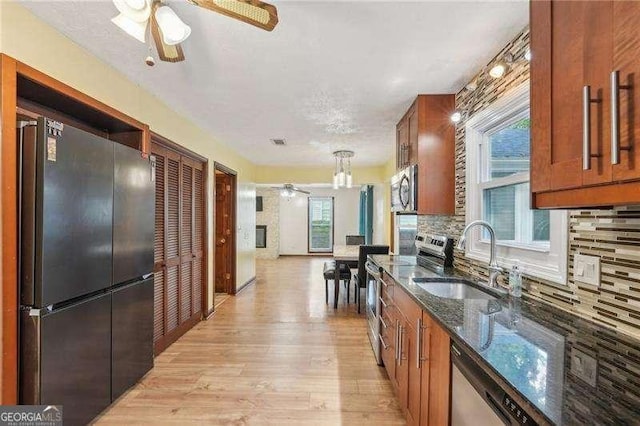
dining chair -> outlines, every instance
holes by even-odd
[[[335,276],[336,261],[328,261],[324,263],[323,270],[323,274],[325,282],[325,299],[327,305],[328,303],[328,282],[334,280]],[[344,285],[347,286],[347,283],[350,283],[352,276],[350,268],[345,264],[340,264],[340,275],[339,280],[344,281]],[[347,294],[348,296],[348,291],[350,284],[347,288]]]
[[[361,305],[360,291],[362,288],[366,288],[366,284],[368,276],[365,265],[368,255],[377,254],[389,254],[389,245],[362,245],[359,247],[358,270],[354,276],[355,280],[355,296],[357,299],[358,309],[358,313],[360,313]]]

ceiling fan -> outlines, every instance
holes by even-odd
[[[296,192],[304,194],[310,194],[310,192],[305,190],[300,189],[296,187],[292,184],[283,184],[283,186],[276,186],[271,188],[280,190],[280,192],[281,196],[286,197],[292,197],[296,195]]]
[[[181,20],[171,8],[160,0],[112,0],[120,14],[113,18],[112,22],[128,34],[145,44],[149,27],[160,60],[167,62],[178,62],[186,60],[180,44],[191,35],[191,28]],[[278,22],[277,10],[275,6],[258,0],[186,0],[192,4],[216,12],[269,31],[273,30]],[[147,64],[152,66],[156,63],[150,54],[146,59]]]

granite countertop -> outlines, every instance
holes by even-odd
[[[640,341],[560,310],[550,305],[527,298],[504,297],[497,300],[457,300],[441,298],[432,295],[413,282],[413,278],[425,277],[430,278],[453,277],[476,280],[456,271],[437,273],[417,265],[415,256],[370,255],[370,259],[385,270],[426,311],[448,331],[454,341],[461,342],[476,355],[481,365],[504,381],[525,399],[550,423],[566,425],[581,424],[600,424],[611,425],[640,424]],[[583,359],[590,357],[597,361],[596,379],[590,384],[571,370],[578,367],[576,357]]]

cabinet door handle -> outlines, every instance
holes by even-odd
[[[398,354],[398,365],[400,366],[402,365],[403,353],[403,347],[404,343],[403,339],[404,335],[404,326],[400,325],[399,330],[399,342],[398,347],[399,345]]]
[[[422,319],[418,317],[416,327],[416,336],[417,334],[416,341],[416,365],[417,369],[421,369],[422,353]]]
[[[400,343],[399,345],[400,325],[399,320],[396,320],[396,331],[395,335],[396,339],[395,352],[395,357],[396,361],[398,361],[399,355],[399,349]]]
[[[381,315],[380,320],[380,321],[384,328],[387,329],[388,327],[387,325]]]
[[[621,163],[619,156],[620,150],[630,150],[630,146],[624,147],[620,147],[620,109],[619,94],[620,90],[628,90],[632,87],[628,85],[620,85],[619,80],[619,70],[616,70],[611,73],[611,148],[611,163],[614,165]]]
[[[583,87],[583,170],[591,170],[591,158],[595,157],[599,157],[599,155],[593,155],[590,150],[591,140],[591,103],[599,103],[600,99],[591,99],[591,88],[588,84]]]
[[[379,337],[384,350],[386,350],[390,347],[385,343],[383,336],[381,334]]]

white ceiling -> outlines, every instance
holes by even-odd
[[[254,163],[268,165],[333,165],[332,151],[347,148],[355,151],[354,166],[382,165],[390,158],[395,140],[395,124],[418,93],[455,93],[514,36],[528,23],[528,3],[524,1],[482,2],[432,2],[356,1],[352,2],[294,1],[276,2],[280,22],[274,31],[270,33],[182,1],[169,1],[170,5],[192,29],[192,35],[183,45],[187,61],[176,64],[158,63],[153,69],[144,64],[147,47],[119,30],[109,20],[118,13],[111,1],[26,1],[25,6],[38,16],[154,94],[179,112],[191,118],[221,141],[233,147]],[[288,146],[272,146],[269,138],[286,138]]]

